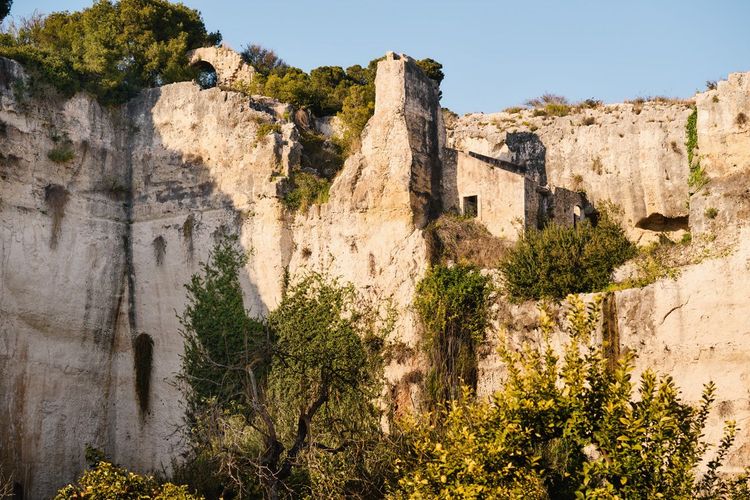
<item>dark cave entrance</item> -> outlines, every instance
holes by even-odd
[[[218,80],[218,76],[215,68],[209,63],[205,61],[198,61],[193,66],[197,69],[197,73],[195,79],[196,82],[203,90],[212,88],[217,86]]]

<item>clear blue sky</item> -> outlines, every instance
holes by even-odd
[[[209,30],[220,30],[228,44],[236,49],[251,41],[273,49],[290,64],[308,70],[317,66],[364,64],[390,50],[406,53],[416,58],[432,57],[444,64],[443,105],[461,113],[477,111],[493,112],[549,91],[574,99],[597,98],[609,103],[646,95],[690,96],[709,80],[724,79],[729,72],[750,71],[750,0],[649,0],[561,0],[557,1],[421,0],[305,0],[265,1],[185,0],[186,4],[201,11]],[[91,0],[15,0],[10,15],[27,16],[34,11],[75,10],[91,4]]]

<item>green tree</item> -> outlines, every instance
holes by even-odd
[[[0,0],[0,21],[1,21],[9,14],[12,4],[12,0]]]
[[[462,385],[475,388],[477,380],[477,345],[482,342],[489,322],[489,298],[492,288],[488,277],[483,275],[474,266],[456,265],[450,267],[439,265],[431,268],[417,286],[414,306],[422,324],[422,349],[426,355],[429,367],[425,381],[426,402],[431,409],[446,401],[460,397]]]
[[[274,51],[257,44],[247,44],[240,54],[245,62],[253,67],[260,75],[267,76],[273,72],[283,72],[288,66]]]
[[[443,66],[438,62],[430,58],[426,58],[418,61],[417,60],[417,64],[427,76],[439,84],[441,83],[445,76],[442,70]]]
[[[747,486],[747,477],[724,481],[716,474],[734,438],[734,423],[727,423],[727,432],[702,478],[695,469],[708,450],[702,434],[714,396],[714,384],[705,385],[702,403],[696,408],[680,400],[679,391],[669,376],[660,378],[646,370],[634,397],[632,355],[626,355],[613,366],[602,349],[594,344],[593,334],[600,317],[598,303],[587,306],[577,297],[570,298],[566,326],[570,338],[559,355],[549,340],[555,324],[544,311],[541,316],[542,348],[525,344],[519,352],[503,346],[500,353],[508,373],[501,389],[488,401],[474,400],[468,392],[442,409],[438,423],[422,417],[405,424],[408,446],[396,465],[401,476],[395,498],[610,498],[719,498],[715,492],[743,492]]]
[[[188,66],[187,50],[218,43],[222,36],[218,33],[208,33],[198,12],[181,4],[173,4],[165,0],[98,0],[90,7],[79,12],[57,12],[20,29],[13,40],[0,47],[0,54],[17,59],[40,71],[47,81],[66,92],[83,89],[93,93],[104,103],[120,103],[133,96],[141,89],[193,78],[195,70]],[[51,61],[55,62],[56,72],[47,71],[42,68]]]
[[[228,408],[233,402],[241,401],[247,389],[246,366],[253,366],[259,379],[264,376],[264,360],[270,355],[267,351],[270,341],[267,330],[261,322],[250,317],[245,309],[239,275],[247,259],[244,253],[239,249],[236,237],[228,237],[215,246],[207,262],[200,264],[201,272],[192,276],[191,281],[187,285],[187,305],[180,319],[183,328],[184,348],[181,377],[188,387],[188,411],[194,414],[211,399],[221,408]]]
[[[182,319],[186,331],[197,333],[185,336],[184,378],[189,401],[195,402],[190,427],[194,460],[205,468],[213,468],[230,489],[242,495],[261,495],[274,499],[289,493],[317,497],[382,495],[384,471],[388,469],[380,424],[381,413],[375,403],[382,387],[382,323],[373,308],[350,287],[318,274],[306,275],[292,285],[277,308],[267,317],[267,336],[256,343],[262,330],[244,312],[237,274],[244,260],[230,244],[221,242],[214,250],[212,259],[188,285],[188,307]],[[217,345],[218,355],[202,346]],[[267,372],[257,369],[268,362],[271,368]]]

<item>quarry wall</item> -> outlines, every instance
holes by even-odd
[[[417,283],[430,263],[423,229],[443,210],[458,206],[460,193],[474,189],[508,207],[497,210],[487,227],[505,237],[510,229],[507,213],[527,212],[541,202],[527,199],[513,186],[548,186],[550,190],[584,191],[594,205],[608,199],[622,207],[627,232],[645,242],[663,230],[677,234],[688,229],[727,248],[683,270],[679,278],[615,293],[621,348],[638,352],[638,371],[648,366],[673,374],[688,400],[698,400],[702,383],[713,377],[719,389],[720,407],[712,416],[709,438],[718,436],[723,418],[736,418],[742,430],[730,464],[750,464],[749,328],[750,296],[744,283],[750,264],[746,223],[750,218],[747,174],[750,169],[750,134],[739,113],[750,115],[747,75],[733,75],[714,90],[697,96],[699,157],[711,181],[691,195],[684,128],[692,109],[684,102],[605,105],[563,117],[532,116],[532,111],[464,116],[445,131],[437,86],[407,57],[391,53],[378,64],[376,110],[363,133],[361,149],[350,156],[330,188],[329,202],[295,215],[281,201],[287,177],[299,161],[301,145],[295,125],[287,120],[290,108],[274,101],[180,83],[149,90],[119,109],[103,109],[87,96],[50,99],[20,94],[16,82],[28,78],[18,64],[0,57],[0,461],[12,470],[32,498],[47,496],[82,471],[86,444],[100,448],[112,459],[137,471],[166,470],[185,445],[179,433],[184,406],[175,379],[183,346],[177,314],[185,308],[185,284],[222,234],[237,234],[250,259],[241,278],[249,312],[260,317],[280,301],[284,277],[315,269],[351,282],[367,295],[391,303],[398,314],[396,330],[400,340],[414,347],[420,331],[410,306]],[[149,407],[144,412],[134,395],[133,340],[143,333],[154,339],[154,364]],[[534,305],[497,304],[516,339],[534,337]],[[527,177],[488,169],[485,176],[474,177],[458,163],[472,161],[471,151],[525,167]],[[480,362],[480,393],[497,385],[502,369],[492,354],[492,335]],[[414,359],[389,366],[388,379],[394,383],[419,364]],[[709,206],[719,211],[713,218],[706,216]],[[263,124],[278,125],[269,134]]]

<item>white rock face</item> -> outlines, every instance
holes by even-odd
[[[18,64],[0,58],[0,227],[0,463],[13,470],[29,498],[49,497],[61,481],[73,477],[84,466],[83,449],[84,445],[103,446],[112,427],[112,346],[116,336],[116,319],[124,300],[126,213],[120,188],[126,185],[123,151],[119,148],[121,118],[103,109],[87,97],[79,96],[67,101],[42,101],[14,92],[18,81],[26,78]],[[66,163],[54,163],[47,155],[56,148],[70,148],[75,156]]]
[[[352,282],[374,296],[390,298],[401,313],[408,310],[415,284],[427,265],[426,245],[421,231],[439,194],[440,121],[436,86],[407,57],[391,55],[379,65],[377,110],[363,137],[362,151],[352,156],[330,190],[330,203],[295,216],[285,210],[279,197],[291,168],[299,161],[300,146],[295,126],[285,121],[289,108],[274,102],[182,83],[147,91],[112,115],[82,95],[66,102],[16,101],[11,83],[24,75],[18,64],[2,59],[2,156],[0,184],[0,284],[1,462],[16,473],[30,497],[47,497],[83,470],[85,445],[98,447],[115,461],[139,471],[168,470],[184,444],[178,429],[185,408],[175,384],[183,346],[177,316],[185,307],[184,287],[221,234],[237,234],[250,257],[242,279],[249,313],[262,316],[280,300],[285,271],[320,270]],[[151,336],[155,345],[149,411],[142,411],[135,398],[133,340],[142,333]],[[50,244],[53,216],[44,195],[52,184],[66,200],[55,247]],[[74,159],[59,165],[46,158],[57,136],[74,152]],[[406,311],[398,325],[405,338],[415,339],[414,318]],[[274,123],[278,130],[261,136],[260,124]]]
[[[585,189],[592,201],[611,200],[622,205],[632,236],[655,232],[635,225],[654,213],[671,219],[688,215],[687,161],[684,149],[685,122],[691,111],[685,104],[614,105],[556,119],[521,114],[470,115],[459,120],[446,140],[436,87],[407,56],[390,54],[378,65],[376,111],[363,133],[361,150],[352,155],[332,185],[328,202],[305,213],[290,214],[281,202],[287,176],[299,160],[301,144],[288,105],[184,82],[146,91],[117,111],[104,109],[82,94],[67,101],[19,95],[16,80],[26,78],[19,65],[0,57],[0,464],[12,468],[30,498],[47,497],[82,471],[86,444],[99,448],[115,461],[138,471],[168,470],[183,444],[177,431],[183,416],[182,396],[175,386],[182,348],[177,316],[186,305],[184,286],[221,234],[237,233],[250,258],[241,278],[249,312],[261,316],[279,304],[285,275],[317,270],[350,281],[369,296],[390,301],[399,315],[396,330],[401,340],[414,347],[420,338],[411,305],[416,285],[430,263],[423,228],[444,208],[455,207],[462,181],[480,183],[483,179],[459,179],[454,148],[535,166],[541,150],[548,185]],[[750,264],[747,232],[735,233],[750,217],[745,185],[731,182],[747,173],[745,138],[720,117],[733,115],[747,96],[742,78],[718,85],[719,104],[707,95],[697,96],[700,154],[713,180],[690,200],[690,224],[703,235],[731,232],[744,241],[736,254],[687,268],[679,279],[616,294],[621,346],[639,351],[642,365],[673,372],[688,398],[695,399],[701,383],[715,375],[725,415],[734,415],[744,430],[749,402],[746,387],[748,294],[743,281]],[[155,342],[149,411],[140,410],[134,391],[133,340],[145,333]],[[531,332],[535,320],[528,304],[511,308],[505,318],[519,339]],[[482,359],[480,390],[491,390],[502,370],[490,356]],[[732,464],[750,463],[750,434],[744,433]],[[500,200],[513,194],[507,182],[501,190],[482,184],[483,196]],[[412,362],[388,367],[391,382],[415,368]],[[543,148],[527,146],[513,131],[533,132]],[[722,156],[721,142],[732,143],[731,156]],[[713,417],[710,438],[717,434],[719,417]],[[712,205],[719,209],[714,219],[705,215]],[[513,199],[513,211],[523,208]]]
[[[724,177],[737,173],[746,173],[750,167],[750,73],[735,73],[729,75],[727,80],[718,82],[716,89],[697,94],[696,101],[698,112],[697,122],[698,136],[698,149],[696,153],[700,159],[701,165],[711,178]]]
[[[647,102],[642,105],[618,104],[583,110],[564,117],[540,117],[527,110],[516,113],[472,114],[461,117],[448,133],[448,145],[464,152],[471,151],[500,159],[507,159],[508,133],[531,132],[543,143],[546,153],[543,158],[548,186],[584,191],[593,204],[608,201],[614,202],[623,209],[625,227],[631,237],[637,240],[652,232],[639,228],[650,214],[659,214],[670,219],[687,215],[688,188],[687,184],[688,168],[685,147],[685,126],[691,111],[688,105]],[[515,154],[514,161],[521,162],[520,154]]]
[[[295,219],[293,235],[295,249],[288,267],[293,274],[308,269],[323,271],[348,281],[378,297],[390,300],[401,314],[396,329],[403,341],[412,343],[416,340],[415,319],[409,310],[415,286],[428,264],[426,243],[421,230],[427,221],[432,202],[439,196],[440,184],[434,173],[439,167],[439,150],[441,127],[436,86],[407,57],[391,54],[378,64],[375,112],[363,133],[361,150],[350,157],[331,187],[329,202],[319,207],[313,207],[307,216]]]

